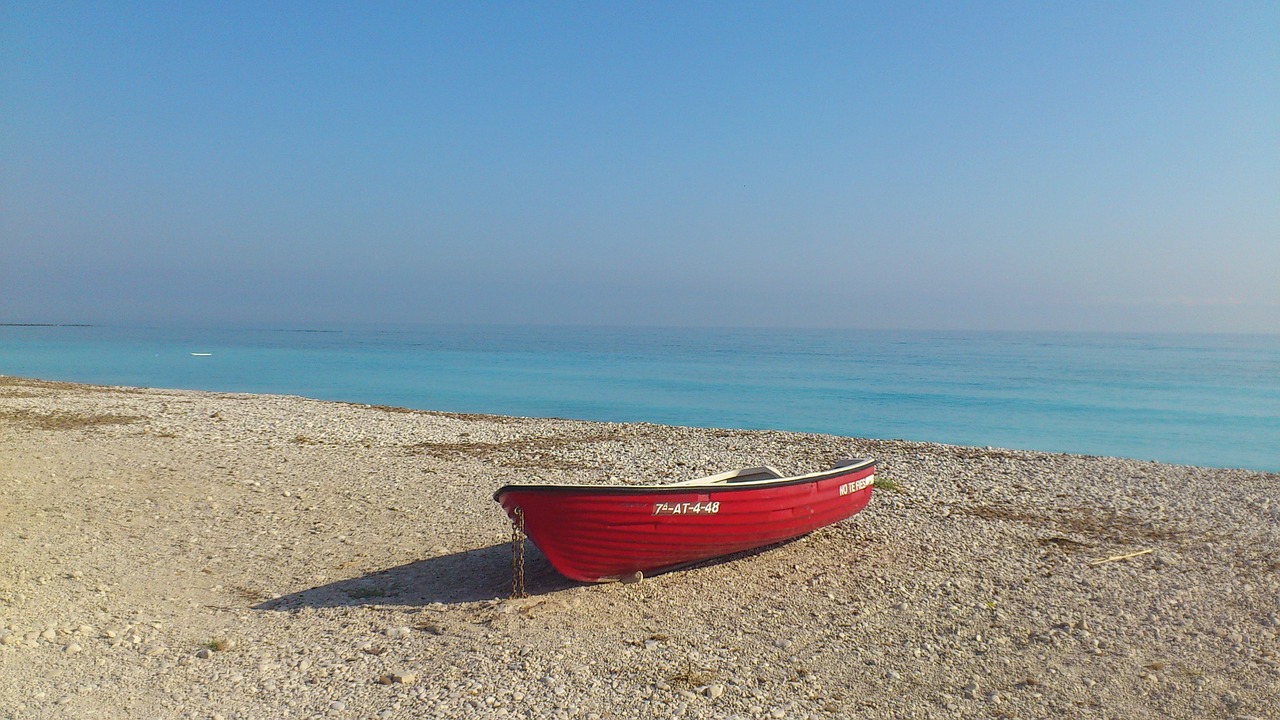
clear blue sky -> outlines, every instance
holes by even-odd
[[[683,3],[0,2],[0,322],[249,323],[419,322],[1280,332],[1280,4],[1273,2]]]

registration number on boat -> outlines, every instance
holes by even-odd
[[[680,503],[666,502],[655,503],[653,509],[653,515],[698,515],[717,514],[720,508],[720,502],[698,502],[694,503],[684,502]]]
[[[842,496],[863,490],[871,486],[874,482],[874,476],[869,476],[859,480],[849,482],[841,485],[839,489],[839,495]]]

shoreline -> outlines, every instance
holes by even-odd
[[[367,326],[322,336],[270,328],[108,327],[8,333],[14,358],[2,372],[85,383],[236,392],[278,393],[421,408],[616,421],[783,430],[1120,457],[1180,464],[1280,472],[1274,451],[1280,386],[1270,372],[1280,354],[1277,336],[1074,334],[1029,331],[991,334],[914,331],[743,329],[427,326]],[[191,352],[214,354],[197,362]]]
[[[193,389],[189,388],[134,385],[116,385],[64,380],[52,380],[27,376],[7,375],[0,373],[0,387],[7,382],[21,382],[53,387],[80,388],[95,388],[107,390],[205,394],[216,396],[244,396],[285,398],[407,413],[466,417],[503,418],[590,423],[604,425],[628,425],[666,427],[711,431],[780,433],[809,436],[852,437],[831,432],[787,429],[783,428],[742,428],[705,425],[678,425],[640,420],[599,420],[584,418],[524,415],[507,415],[484,412],[430,409],[347,400],[327,399],[295,394]],[[1280,468],[1272,469],[1234,465],[1209,465],[1116,455],[1108,455],[1077,451],[983,445],[969,445],[930,440],[913,440],[904,438],[879,439],[878,441],[942,447],[959,448],[993,452],[1027,453],[1057,456],[1104,459],[1210,470],[1233,471],[1280,475]],[[209,353],[191,352],[195,356],[204,356]],[[300,331],[301,332],[331,332],[327,331]]]
[[[1084,456],[806,434],[445,413],[275,396],[94,386],[0,376],[0,556],[11,559],[0,579],[0,718],[55,717],[675,717],[1278,717],[1270,702],[1280,688],[1280,474]],[[505,600],[510,588],[510,527],[490,495],[505,482],[674,481],[761,463],[800,473],[849,455],[870,455],[897,491],[877,490],[863,513],[788,544],[630,584],[583,585],[560,578],[529,545],[528,600]]]

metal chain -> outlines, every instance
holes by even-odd
[[[525,533],[524,516],[522,509],[518,506],[513,509],[512,518],[512,586],[511,599],[529,597],[525,591],[524,564],[524,537]]]

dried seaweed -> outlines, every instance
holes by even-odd
[[[141,422],[146,419],[139,416],[104,413],[80,414],[69,412],[58,412],[44,413],[27,410],[2,410],[0,414],[0,421],[5,421],[16,425],[43,430],[74,430],[113,425],[125,425]]]

